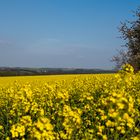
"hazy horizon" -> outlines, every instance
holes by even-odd
[[[117,27],[119,27],[121,21],[130,20],[134,19],[133,15],[132,10],[136,10],[140,5],[140,1],[136,0],[124,0],[126,1],[119,0],[115,1],[111,0],[53,0],[41,0],[43,1],[35,0],[20,0],[22,1],[14,0],[7,0],[3,1],[0,1],[0,20],[1,18],[0,27],[0,67],[38,67],[61,68],[88,68],[107,69],[111,69],[115,66],[110,60],[117,52],[116,50],[121,48],[119,47],[125,43],[119,38],[120,34],[118,31]]]

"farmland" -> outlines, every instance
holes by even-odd
[[[56,140],[62,139],[69,140],[75,139],[78,140],[86,140],[101,139],[103,140],[112,139],[116,140],[121,139],[129,139],[140,140],[140,78],[139,73],[135,74],[133,72],[133,68],[129,65],[125,65],[121,71],[116,74],[106,74],[76,75],[42,76],[32,76],[10,77],[0,77],[0,139],[19,139]]]

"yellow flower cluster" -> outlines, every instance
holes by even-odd
[[[57,76],[11,77],[12,78],[6,77],[0,78],[0,139],[10,140],[15,139],[24,140],[28,139],[35,140],[73,140],[71,139],[80,140],[92,140],[97,139],[106,140],[115,139],[113,140],[129,139],[140,140],[140,73],[135,74],[133,73],[134,69],[127,63],[118,74],[107,74],[85,75],[73,75]]]

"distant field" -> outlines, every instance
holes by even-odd
[[[139,75],[135,75],[131,72],[122,71],[122,72],[118,74],[72,75],[41,76],[37,76],[3,77],[0,78],[0,139],[26,139],[49,140],[57,140],[61,139],[70,140],[76,139],[79,140],[83,140],[104,139],[102,140],[112,139],[116,140],[121,139],[133,139],[138,140],[140,136],[140,79]]]
[[[104,76],[107,77],[113,75],[111,74],[70,74],[68,75],[56,75],[40,76],[20,76],[4,77],[0,77],[0,85],[3,86],[10,84],[12,84],[16,82],[25,83],[41,82],[43,82],[41,83],[48,82],[46,83],[50,82],[48,83],[52,82],[64,80],[71,80],[76,78],[80,78],[82,79],[84,78],[97,77],[97,75],[101,75],[99,76],[103,75],[104,78]]]

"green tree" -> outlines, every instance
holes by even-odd
[[[140,8],[138,8],[134,13],[134,15],[136,19],[133,21],[126,21],[123,23],[121,23],[121,25],[119,29],[119,32],[120,30],[122,36],[120,37],[126,42],[124,46],[123,44],[122,50],[119,51],[118,55],[114,56],[112,60],[115,62],[116,62],[116,67],[119,68],[124,64],[128,63],[134,67],[135,71],[136,71],[140,70]]]

